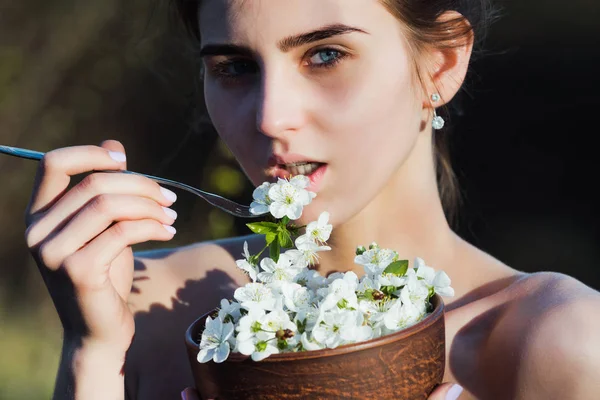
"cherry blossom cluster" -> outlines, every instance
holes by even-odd
[[[364,267],[364,274],[360,279],[353,271],[334,273],[325,278],[312,268],[319,260],[318,252],[332,250],[327,244],[332,231],[328,212],[323,212],[317,220],[305,226],[297,226],[292,222],[301,217],[303,208],[317,195],[307,190],[309,179],[301,175],[287,179],[281,179],[276,183],[265,183],[254,190],[251,211],[256,215],[266,215],[271,220],[247,224],[253,232],[265,236],[266,245],[260,253],[252,255],[248,249],[248,242],[244,243],[243,259],[237,261],[238,267],[247,273],[251,282],[237,289],[232,300],[223,299],[217,312],[207,318],[199,347],[198,361],[204,363],[212,360],[218,363],[225,361],[231,352],[239,352],[259,361],[275,353],[318,350],[364,341],[399,331],[420,321],[432,311],[431,298],[435,293],[445,296],[454,296],[449,276],[443,271],[436,271],[419,258],[415,259],[412,267],[393,250],[381,248],[374,242],[366,248],[361,246],[356,249],[355,263]],[[269,254],[260,258],[268,248]]]

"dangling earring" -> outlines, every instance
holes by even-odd
[[[439,130],[443,128],[445,123],[444,119],[442,117],[438,116],[435,107],[434,108],[434,117],[432,121],[432,125],[433,129]],[[436,93],[435,93],[431,95],[431,99],[434,103],[439,101],[440,99],[440,95]]]

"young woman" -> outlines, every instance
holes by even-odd
[[[216,128],[254,185],[298,172],[311,176],[311,190],[318,194],[299,222],[310,222],[327,209],[334,227],[330,252],[322,254],[318,268],[322,274],[352,269],[355,246],[375,241],[411,260],[418,256],[450,276],[457,295],[446,301],[447,362],[444,382],[430,399],[593,399],[599,394],[600,346],[600,294],[572,278],[554,273],[524,274],[500,262],[456,236],[446,219],[452,209],[453,177],[443,146],[445,131],[435,117],[462,87],[479,27],[486,21],[487,3],[480,0],[178,0],[177,6],[201,48],[206,106]],[[172,399],[192,383],[183,342],[184,329],[199,315],[212,308],[248,279],[235,265],[246,239],[255,252],[263,246],[257,236],[234,238],[165,251],[133,255],[130,245],[151,240],[169,241],[173,236],[175,194],[143,178],[121,174],[93,173],[69,191],[70,176],[85,172],[126,168],[125,149],[115,140],[100,145],[63,148],[48,153],[41,164],[28,212],[27,242],[35,256],[64,326],[64,346],[55,389],[56,399]],[[184,390],[184,396],[195,396],[192,390]]]

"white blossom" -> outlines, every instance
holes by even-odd
[[[313,298],[314,297],[310,290],[306,287],[304,287],[296,283],[286,282],[281,285],[281,290],[283,297],[285,306],[289,311],[296,312],[310,308],[312,306]]]
[[[384,323],[387,328],[393,331],[408,327],[416,323],[422,315],[413,303],[396,302],[384,316]]]
[[[429,296],[429,287],[424,280],[419,280],[413,269],[408,269],[406,276],[407,280],[405,285],[398,293],[403,303],[410,303],[416,306],[422,314],[426,308],[426,302]]]
[[[300,235],[296,228],[287,226],[288,234],[295,236],[294,247],[279,255],[278,260],[266,257],[256,266],[259,255],[251,255],[245,241],[241,260],[236,261],[237,266],[248,274],[253,281],[235,290],[233,300],[222,299],[217,318],[207,317],[201,338],[197,357],[199,362],[224,362],[232,351],[248,355],[255,361],[260,361],[273,354],[292,351],[310,351],[363,341],[400,330],[417,323],[428,315],[429,300],[434,293],[446,296],[454,296],[450,279],[444,271],[436,271],[419,258],[415,259],[414,268],[408,268],[401,277],[398,268],[392,274],[384,272],[389,265],[399,259],[398,253],[390,249],[380,248],[374,241],[368,249],[358,246],[355,263],[363,266],[365,274],[361,279],[349,268],[344,268],[349,272],[336,272],[325,277],[309,267],[318,263],[318,252],[332,250],[327,244],[332,232],[328,212],[322,212],[317,221],[308,224],[304,233]],[[306,176],[296,176],[288,180],[282,179],[273,184],[265,182],[254,190],[251,211],[256,214],[270,213],[277,219],[296,220],[302,215],[303,207],[309,204],[316,195],[306,190],[310,183]],[[272,228],[269,235],[277,235],[284,231],[281,222],[264,226]]]
[[[229,317],[234,323],[238,321],[241,315],[240,308],[241,308],[240,304],[234,301],[230,302],[226,299],[222,299],[220,304],[221,306],[219,310],[218,316],[222,321],[226,321]]]
[[[335,307],[342,308],[358,309],[358,301],[356,291],[358,284],[358,279],[355,273],[349,270],[342,279],[337,279],[330,284],[328,288],[328,292],[324,300],[321,305],[322,310],[326,311]]]
[[[265,310],[271,310],[275,307],[276,301],[273,291],[267,286],[261,283],[247,283],[246,285],[235,290],[234,297],[241,305],[244,309],[250,310],[255,308]]]
[[[415,258],[415,269],[417,269],[417,277],[423,278],[427,283],[429,285],[435,287],[435,292],[443,296],[453,297],[455,293],[454,290],[451,286],[451,281],[447,274],[443,271],[436,271],[432,268],[426,265],[424,261],[420,258]]]
[[[212,319],[209,315],[206,320],[205,327],[201,337],[200,348],[197,358],[200,363],[205,363],[211,360],[219,364],[228,358],[230,351],[230,345],[229,340],[234,331],[234,324],[230,322],[223,323],[220,318]]]
[[[313,339],[329,348],[335,348],[342,344],[370,339],[373,330],[367,325],[363,325],[364,319],[363,315],[360,311],[354,310],[335,308],[329,311],[323,312],[321,317],[313,329]]]
[[[306,230],[306,234],[300,237],[305,237],[310,240],[317,243],[325,243],[329,240],[332,230],[332,225],[328,224],[329,216],[329,212],[322,212],[316,222],[311,222],[307,225]]]
[[[252,281],[255,282],[257,278],[258,271],[257,266],[253,265],[250,261],[251,256],[248,249],[248,244],[246,240],[244,243],[242,256],[243,254],[244,258],[236,261],[236,265],[241,269],[248,273]]]
[[[294,265],[300,268],[305,268],[311,265],[317,264],[318,258],[318,252],[332,250],[329,246],[320,245],[311,240],[310,240],[305,237],[299,237],[295,242],[296,249],[287,250],[284,254],[288,255],[291,258]]]
[[[310,184],[310,179],[307,177],[303,175],[297,175],[286,181],[293,185],[301,189],[306,189]],[[287,182],[283,179],[279,179],[280,183]]]
[[[295,282],[310,289],[312,292],[316,292],[317,290],[326,286],[327,284],[327,279],[321,275],[318,271],[305,268],[295,277]]]
[[[265,214],[269,212],[269,205],[272,203],[268,196],[269,189],[275,184],[268,183],[270,182],[265,182],[256,188],[253,192],[253,197],[254,201],[250,204],[250,212],[255,215],[261,215]]]
[[[396,303],[401,301],[395,299],[387,299],[379,301],[361,300],[359,303],[358,308],[363,314],[371,327],[375,329],[381,328],[384,324],[384,318],[386,314]]]
[[[309,339],[307,332],[303,332],[301,336],[301,342],[304,349],[308,351],[317,350],[323,349],[325,346],[313,340]]]
[[[268,196],[271,201],[269,208],[270,213],[276,218],[280,219],[286,216],[291,220],[295,220],[301,217],[304,206],[308,205],[312,200],[312,198],[308,191],[295,184],[288,181],[280,179],[278,183],[273,185],[269,190]]]
[[[262,271],[258,274],[258,278],[265,283],[274,283],[278,284],[282,282],[291,282],[300,271],[301,270],[294,265],[290,256],[285,253],[280,255],[277,262],[270,258],[264,258],[260,264]]]
[[[377,247],[366,251],[362,254],[355,257],[355,263],[363,266],[367,275],[371,276],[371,277],[380,275],[394,260],[398,256],[395,251],[388,249],[381,249]]]

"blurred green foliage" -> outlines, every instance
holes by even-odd
[[[166,1],[95,1],[57,0],[50,2],[27,0],[0,6],[0,143],[43,151],[59,147],[82,144],[97,144],[105,139],[117,139],[124,143],[128,154],[129,169],[172,178],[225,195],[240,202],[247,202],[252,188],[226,147],[218,139],[204,117],[202,95],[191,43],[175,21]],[[23,217],[33,183],[36,167],[34,162],[0,156],[0,222],[4,228],[0,232],[0,399],[41,399],[51,397],[61,344],[61,326],[36,267],[25,246]],[[180,193],[174,208],[180,213],[177,223],[178,235],[168,246],[175,246],[247,232],[242,221],[236,221],[230,216],[185,193]],[[165,244],[143,244],[139,249],[154,248]]]

